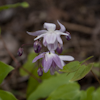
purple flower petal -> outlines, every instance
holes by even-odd
[[[56,66],[56,64],[53,60],[51,66],[51,67],[55,68]]]
[[[36,62],[37,60],[44,57],[45,56],[45,52],[39,55],[33,59],[32,63]]]
[[[54,72],[57,71],[59,73],[60,68],[57,66],[52,66],[51,64],[50,71],[51,75],[54,75]]]
[[[61,32],[65,32],[66,29],[64,25],[62,25],[57,19],[58,24],[59,24],[61,29],[60,30]]]
[[[58,55],[55,54],[55,56],[53,56],[53,60],[60,69],[64,68],[63,67],[60,59]]]
[[[61,54],[63,50],[63,48],[61,44],[58,44],[56,51],[58,54]]]
[[[45,73],[48,71],[51,66],[52,62],[52,58],[46,57],[45,58],[43,61],[43,68]]]
[[[61,60],[68,61],[73,61],[74,59],[75,58],[71,56],[67,56],[63,55],[65,56],[59,56]]]
[[[56,65],[54,61],[53,60],[50,68],[50,71],[51,75],[54,75],[54,73],[56,70]]]
[[[50,69],[50,74],[53,75],[54,75],[55,69],[55,68],[51,66]]]
[[[57,35],[57,41],[61,44],[63,44],[63,42],[61,38],[60,39],[60,35]]]
[[[45,27],[48,31],[51,30],[49,31],[54,31],[56,29],[56,25],[52,23],[44,23],[44,29]]]
[[[47,44],[45,36],[44,35],[43,44],[45,46],[47,46]]]
[[[33,36],[37,36],[47,32],[47,30],[38,30],[40,31],[33,32],[29,32],[27,31],[28,34]]]

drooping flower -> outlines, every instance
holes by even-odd
[[[38,40],[34,42],[33,47],[35,52],[38,53],[41,51],[42,46],[39,40]]]
[[[65,32],[69,35],[66,36],[66,38],[68,41],[71,39],[71,36],[69,32]]]
[[[17,54],[18,56],[22,56],[23,52],[23,48],[19,48]]]
[[[61,44],[58,44],[56,51],[58,54],[61,54],[63,50],[63,48]]]
[[[45,73],[50,69],[50,73],[53,75],[55,71],[58,71],[59,69],[63,69],[64,64],[65,65],[64,61],[71,61],[75,59],[71,56],[64,56],[66,55],[62,56],[59,56],[53,52],[45,52],[39,55],[33,59],[33,63],[37,61],[38,59],[42,58],[42,63],[43,69]]]
[[[43,71],[42,67],[39,67],[37,71],[39,76],[42,76],[43,75]]]
[[[44,23],[44,28],[48,29],[46,30],[41,30],[34,32],[26,32],[30,35],[37,36],[34,40],[35,40],[39,39],[43,37],[43,45],[48,47],[49,50],[52,51],[56,50],[57,48],[58,43],[62,45],[63,43],[62,39],[61,39],[60,35],[64,35],[67,36],[70,34],[64,33],[65,31],[66,30],[64,25],[63,25],[58,21],[57,21],[60,26],[60,30],[54,30],[56,29],[56,25],[52,23]]]

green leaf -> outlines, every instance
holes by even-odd
[[[66,83],[67,83],[71,82],[69,81],[73,76],[75,74],[71,73],[70,74],[66,76],[66,74],[61,74],[57,76],[53,76],[48,79],[44,80],[37,88],[32,94],[31,92],[31,94],[28,98],[27,100],[36,100],[40,98],[46,98],[49,94],[60,86]]]
[[[93,92],[92,96],[93,96],[92,100],[100,100],[100,88],[97,89],[97,90]]]
[[[9,65],[6,64],[0,61],[0,85],[6,76],[7,76],[9,72],[13,70],[14,68]]]
[[[60,71],[64,72],[73,72],[77,70],[79,70],[77,69],[81,66],[79,61],[74,61],[72,62],[71,62],[67,64],[62,68],[64,69]]]
[[[96,89],[93,87],[91,87],[86,90],[87,96],[88,97],[84,100],[92,100],[93,91]]]
[[[91,56],[86,59],[80,62],[80,64],[81,64],[94,57],[92,56]]]
[[[0,100],[17,100],[14,96],[14,95],[9,92],[1,90],[0,91]]]
[[[86,66],[86,65],[79,66],[81,67],[76,71],[76,72],[74,76],[71,80],[72,81],[76,81],[81,79],[86,75],[88,74],[91,69],[93,65],[94,64],[90,64]]]
[[[33,69],[35,65],[35,63],[32,63],[33,59],[38,55],[34,52],[30,53],[28,56],[28,60],[26,62],[22,67],[23,67],[30,72],[32,72]],[[29,73],[25,72],[21,67],[20,69],[20,75],[25,76],[29,75],[27,74]]]
[[[27,96],[28,96],[33,92],[34,92],[38,85],[40,84],[42,83],[40,83],[35,79],[32,77],[30,77],[29,80],[27,90]],[[39,67],[35,68],[33,71],[33,73],[37,78],[41,78],[43,80],[48,79],[49,77],[53,77],[52,76],[49,71],[47,73],[43,73],[43,76],[39,77],[37,72],[38,68]],[[33,83],[34,83],[34,84],[33,85]]]
[[[95,64],[94,62],[94,67],[100,67],[100,62],[96,62]]]
[[[80,100],[85,100],[87,96],[86,91],[82,91],[84,90],[80,91],[81,92],[80,96]],[[90,100],[90,99],[89,98],[89,100]]]
[[[0,11],[3,10],[11,8],[15,8],[20,6],[25,8],[29,7],[29,4],[27,2],[23,2],[21,3],[12,4],[1,6],[0,7]]]
[[[72,83],[68,84],[65,84],[59,87],[53,92],[52,92],[46,100],[80,100],[80,93],[82,92],[79,91],[80,87],[77,83]]]

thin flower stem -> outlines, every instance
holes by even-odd
[[[29,44],[25,44],[21,45],[21,47],[33,45],[33,43]]]
[[[5,42],[2,37],[0,34],[0,36],[2,41],[5,48],[10,56],[15,62],[17,66],[15,69],[19,68],[20,67],[31,76],[39,82],[41,82],[41,79],[38,78],[27,70],[23,67],[21,67],[21,64],[19,62],[8,49]],[[11,73],[13,74],[15,70]]]
[[[98,82],[100,85],[100,80],[98,78],[91,69],[91,72],[95,78]]]

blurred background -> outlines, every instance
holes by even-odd
[[[32,46],[25,47],[23,56],[19,57],[17,55],[18,48],[23,44],[32,43],[34,42],[34,37],[27,34],[26,31],[28,31],[33,32],[38,30],[42,30],[44,22],[53,23],[57,24],[57,29],[61,28],[58,26],[57,21],[58,19],[66,28],[66,30],[70,32],[72,39],[69,41],[66,40],[64,36],[62,36],[62,38],[64,42],[64,49],[63,47],[64,52],[63,54],[74,56],[75,60],[81,61],[85,59],[90,56],[94,56],[93,58],[88,61],[87,62],[87,63],[94,62],[99,62],[100,58],[100,7],[100,0],[0,0],[0,6],[9,4],[13,4],[25,1],[30,4],[28,8],[16,7],[18,8],[13,8],[6,10],[0,11],[0,24],[2,37],[6,43],[7,47],[16,58],[17,59],[23,64],[26,62],[27,58],[28,55],[33,48]],[[23,91],[22,95],[21,96],[17,95],[20,100],[26,100],[23,98],[25,98],[24,94],[26,91],[28,77],[23,78],[18,74],[17,70],[8,81],[1,87],[4,89],[9,91],[13,89],[16,90]],[[0,40],[0,61],[2,61],[6,63],[15,67],[16,65],[12,59],[7,52],[3,44],[1,38]],[[97,82],[94,78],[90,72],[86,77],[79,81],[80,84],[82,89],[86,89],[88,87],[92,85],[96,87],[98,87],[98,83]],[[100,68],[96,68],[97,71],[98,70]],[[12,85],[9,83],[12,82]]]

